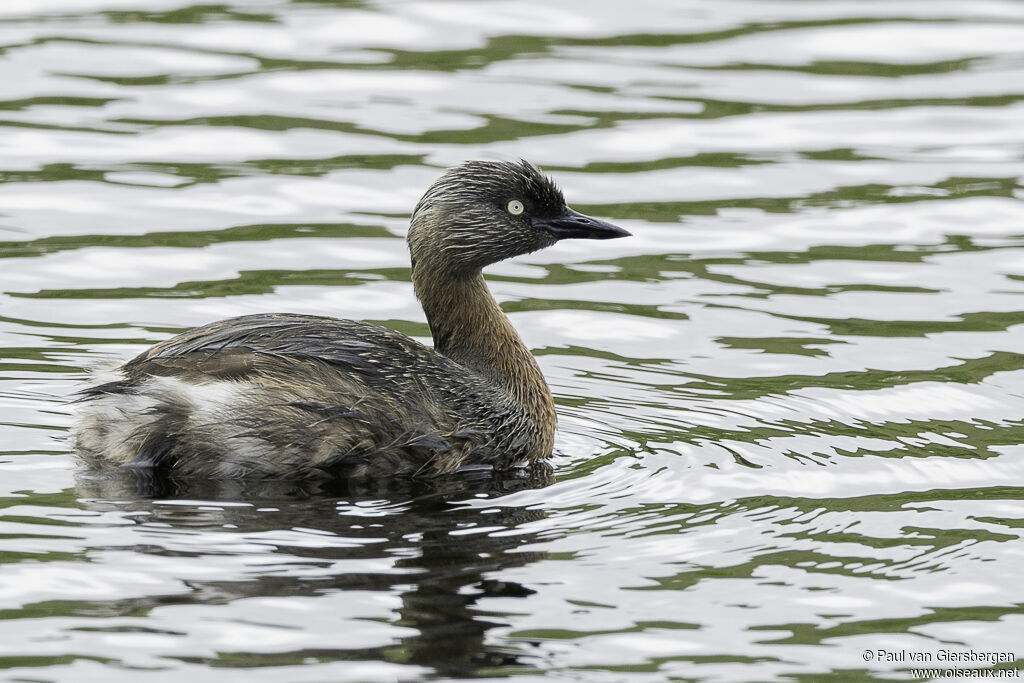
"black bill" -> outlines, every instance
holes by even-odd
[[[613,224],[580,213],[568,207],[564,214],[554,217],[532,217],[532,224],[536,227],[546,230],[559,239],[579,238],[586,239],[610,239],[631,236],[629,232]]]

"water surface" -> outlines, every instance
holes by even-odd
[[[593,681],[907,680],[912,664],[864,659],[864,651],[1020,651],[1024,616],[1024,423],[1024,5],[1009,0],[966,3],[799,1],[465,2],[36,0],[0,2],[0,665],[7,679],[40,681],[401,680],[524,676]],[[95,366],[120,361],[175,333],[222,317],[268,311],[326,314],[383,323],[424,340],[430,335],[411,290],[404,235],[411,206],[442,169],[466,158],[529,158],[557,177],[576,208],[617,221],[636,235],[628,240],[564,244],[490,269],[491,289],[540,360],[561,416],[552,480],[472,481],[392,490],[309,490],[293,485],[209,484],[186,489],[77,474],[68,441],[69,395]]]

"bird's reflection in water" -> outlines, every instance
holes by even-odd
[[[524,597],[534,592],[521,584],[494,579],[494,572],[543,560],[543,553],[516,551],[519,547],[537,541],[536,533],[452,533],[474,527],[513,529],[547,514],[542,510],[501,505],[500,495],[545,486],[554,480],[549,467],[497,477],[479,475],[454,476],[429,482],[408,482],[369,486],[338,483],[213,481],[192,482],[149,477],[144,471],[123,470],[111,473],[80,475],[76,485],[85,505],[93,509],[137,512],[137,523],[199,534],[204,530],[244,534],[278,530],[311,529],[357,541],[344,547],[275,546],[274,552],[329,565],[340,560],[388,558],[395,572],[337,574],[320,577],[266,575],[234,581],[187,581],[192,591],[184,596],[155,596],[102,606],[101,612],[121,614],[166,604],[224,604],[241,598],[279,596],[311,596],[346,590],[395,592],[401,599],[401,606],[391,623],[416,630],[414,634],[383,646],[371,648],[306,649],[283,653],[222,653],[225,658],[180,658],[212,666],[276,666],[316,660],[384,661],[428,667],[443,676],[465,676],[496,667],[530,667],[522,652],[485,643],[486,631],[502,624],[500,615],[481,610],[475,605],[482,597]],[[146,542],[131,547],[139,553],[179,555],[183,552]],[[495,499],[493,505],[469,506],[458,503],[473,498]],[[344,628],[358,628],[356,620],[339,626],[339,642],[344,642]],[[369,519],[358,510],[373,509],[381,513]]]

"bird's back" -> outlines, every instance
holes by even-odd
[[[482,465],[505,469],[519,461],[547,456],[536,452],[535,431],[500,386],[398,332],[368,323],[314,316],[273,314],[238,317],[201,327],[160,343],[124,365],[112,380],[85,390],[77,430],[78,451],[90,462],[167,469],[181,474],[217,477],[307,477],[319,474],[354,477],[399,474],[438,474]]]

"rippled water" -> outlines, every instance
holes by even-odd
[[[1020,651],[1024,614],[1024,424],[1024,4],[1004,1],[772,2],[328,2],[269,0],[191,6],[178,0],[4,0],[0,12],[0,666],[9,681],[217,680],[323,681],[543,675],[555,680],[890,680],[909,675],[910,663],[865,660],[864,651]],[[469,158],[529,158],[556,176],[576,208],[617,221],[636,234],[628,241],[565,244],[491,269],[491,288],[539,358],[560,406],[554,481],[475,482],[462,489],[335,492],[264,484],[169,490],[77,475],[67,440],[69,396],[92,366],[128,357],[175,332],[222,317],[264,311],[319,313],[381,322],[422,338],[429,333],[411,291],[403,237],[410,207],[444,166]]]

